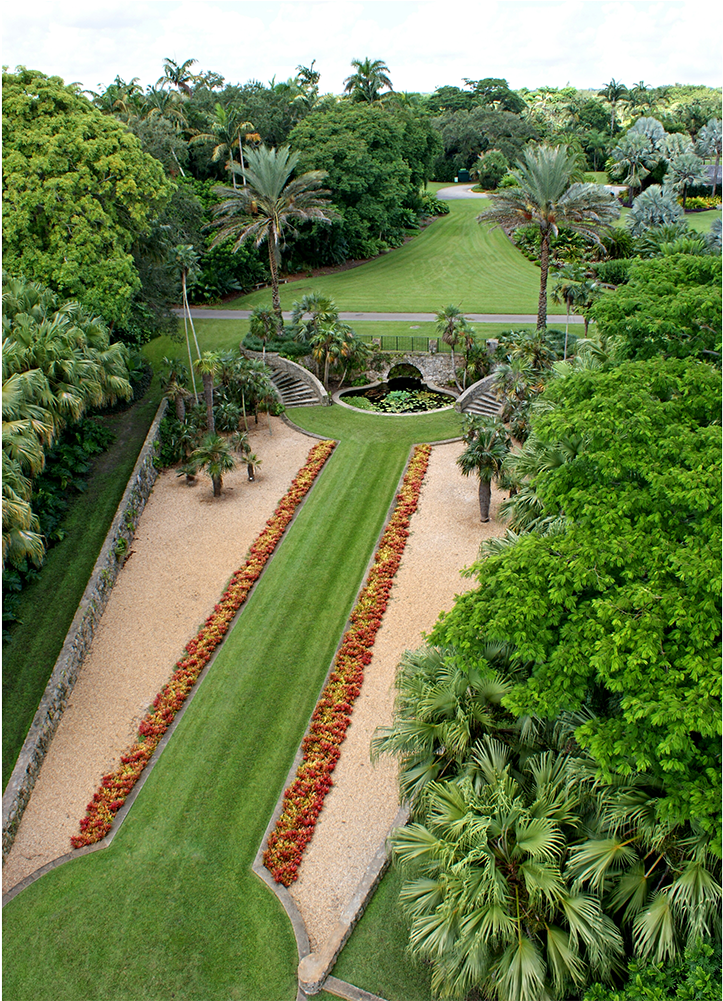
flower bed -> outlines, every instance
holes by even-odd
[[[153,707],[140,723],[137,741],[121,758],[121,763],[114,773],[103,776],[100,787],[87,807],[86,815],[80,822],[81,834],[71,838],[72,847],[77,848],[100,841],[111,829],[115,814],[122,805],[151,757],[154,750],[229,628],[231,622],[248,595],[292,519],[295,512],[337,444],[332,441],[321,441],[312,448],[305,464],[300,470],[263,530],[251,547],[246,562],[233,576],[219,602],[196,636],[186,646],[186,655],[178,662],[171,678],[154,700]]]
[[[370,663],[376,635],[386,608],[394,577],[398,569],[409,532],[409,522],[416,508],[431,449],[429,445],[416,446],[402,485],[393,514],[379,544],[374,561],[350,619],[350,627],[344,636],[333,666],[333,670],[315,708],[308,733],[302,742],[303,758],[293,782],[284,794],[284,806],[264,853],[264,863],[278,883],[288,887],[296,879],[304,850],[311,840],[326,795],[332,785],[331,774],[340,756],[340,747],[349,725],[354,702],[361,689],[364,666]]]

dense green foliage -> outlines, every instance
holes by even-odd
[[[679,1001],[718,1001],[721,994],[721,953],[706,944],[700,944],[686,950],[682,959],[662,964],[653,964],[634,959],[628,966],[628,981],[620,988],[608,988],[597,983],[584,994],[582,1001],[668,1001],[673,998]]]
[[[651,358],[661,354],[674,357],[710,357],[721,349],[721,273],[719,256],[701,256],[682,253],[653,259],[636,261],[628,268],[628,283],[601,298],[591,310],[600,331],[604,336],[617,338],[622,343],[626,356],[633,359]]]
[[[173,190],[159,163],[143,152],[137,139],[121,124],[97,111],[74,87],[65,87],[60,79],[24,69],[3,76],[3,214],[5,268],[47,284],[66,297],[76,297],[86,306],[109,321],[122,322],[129,317],[131,304],[141,285],[132,252],[135,242],[145,235]]]
[[[325,170],[333,201],[344,219],[328,232],[318,231],[297,249],[297,255],[306,254],[306,261],[314,255],[324,263],[335,263],[347,257],[358,258],[370,257],[400,243],[408,226],[415,225],[420,204],[418,193],[420,187],[432,174],[432,161],[439,147],[437,138],[428,120],[405,109],[358,103],[341,103],[325,110],[312,112],[291,134],[290,143],[301,152],[299,170]]]
[[[541,472],[534,485],[548,515],[564,519],[564,532],[523,536],[512,548],[477,565],[480,587],[459,598],[455,607],[435,628],[433,641],[453,644],[470,654],[490,640],[514,644],[525,677],[505,702],[516,712],[552,718],[562,710],[590,709],[597,715],[576,734],[607,775],[649,772],[666,788],[658,809],[660,817],[674,824],[694,819],[719,837],[718,757],[720,726],[716,651],[720,630],[715,539],[719,539],[720,390],[717,372],[702,363],[654,360],[643,363],[627,363],[609,372],[583,372],[552,384],[544,397],[553,408],[534,419],[534,432],[549,445],[578,436],[585,444],[571,460]]]

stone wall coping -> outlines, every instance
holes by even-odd
[[[456,402],[455,407],[460,413],[464,412],[464,408],[475,400],[478,395],[491,392],[494,381],[494,373],[474,383],[461,393]]]
[[[319,379],[306,368],[291,360],[284,358],[275,352],[259,352],[240,346],[241,353],[251,359],[264,361],[269,367],[294,377],[301,381],[312,391],[319,401],[320,405],[330,405],[331,400],[327,391]]]

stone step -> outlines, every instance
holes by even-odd
[[[472,400],[468,402],[464,409],[465,413],[490,416],[498,416],[501,410],[501,405],[499,400],[493,395],[483,391]]]
[[[281,397],[284,406],[300,406],[317,405],[318,401],[315,395],[305,383],[286,373],[274,371],[271,378]]]

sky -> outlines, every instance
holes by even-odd
[[[97,91],[120,75],[125,81],[137,76],[144,87],[159,80],[165,56],[180,62],[195,57],[194,71],[213,70],[232,82],[284,80],[315,59],[322,93],[341,93],[352,59],[381,59],[387,64],[395,90],[430,92],[443,84],[463,86],[463,78],[504,77],[512,88],[571,85],[599,89],[613,77],[629,86],[641,80],[652,87],[679,82],[721,86],[721,8],[698,0],[499,0],[358,0],[258,0],[249,3],[232,0],[62,0],[28,0],[5,8],[2,15],[2,64],[12,69],[20,64]]]

